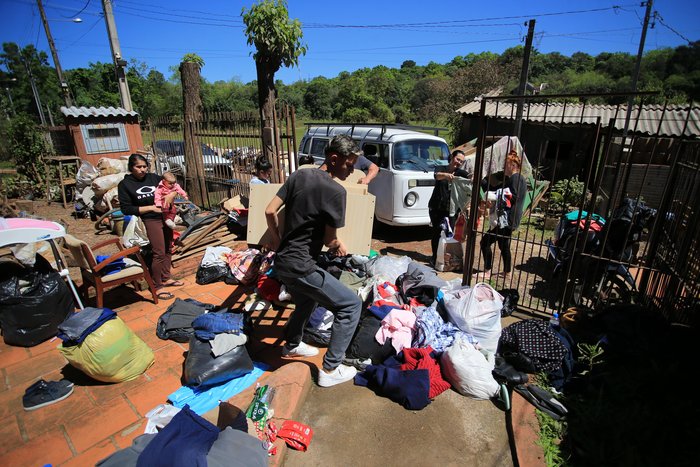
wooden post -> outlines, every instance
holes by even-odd
[[[185,188],[188,192],[191,201],[198,206],[204,206],[207,191],[204,176],[204,170],[203,159],[200,146],[194,130],[196,123],[200,120],[203,108],[200,95],[200,69],[196,63],[182,62],[180,66],[183,100],[183,137],[185,149]]]

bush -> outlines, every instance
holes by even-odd
[[[561,214],[567,213],[569,206],[576,206],[581,202],[584,189],[584,183],[578,180],[578,175],[569,179],[560,180],[555,183],[550,193],[549,200],[549,209]]]
[[[19,191],[27,191],[23,195],[40,195],[44,186],[45,168],[43,157],[52,154],[44,136],[32,119],[24,114],[12,119],[5,132],[5,137],[7,153],[13,162],[18,174],[13,184],[20,187]]]

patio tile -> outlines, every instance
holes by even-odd
[[[23,410],[22,403],[22,396],[25,390],[25,386],[17,386],[0,393],[0,419],[10,416]]]
[[[28,348],[29,352],[32,357],[37,356],[43,353],[53,351],[63,342],[57,338],[52,338],[36,346]]]
[[[170,371],[179,376],[182,372],[182,366],[185,358],[183,354],[186,352],[187,345],[182,346],[172,341],[164,341],[169,342],[166,346],[154,352],[155,361],[154,365],[149,368],[146,373],[149,377],[154,378],[166,372]]]
[[[127,391],[125,395],[142,417],[149,411],[158,405],[167,402],[167,396],[176,390],[181,386],[180,378],[171,372],[166,372],[147,383],[131,390]]]
[[[124,322],[128,323],[151,312],[156,309],[156,305],[150,303],[146,303],[141,302],[125,307],[116,310],[118,315]]]
[[[79,455],[62,464],[61,467],[75,467],[94,466],[99,461],[105,458],[117,450],[115,443],[110,439],[106,439]]]
[[[73,454],[63,433],[59,430],[55,430],[28,442],[12,450],[0,455],[0,465],[11,466],[39,466],[47,464],[57,465],[70,459]]]
[[[192,298],[201,302],[204,303],[216,305],[219,306],[222,300],[218,297],[208,292],[203,292],[205,293],[200,293],[196,295],[192,295]]]
[[[155,329],[155,325],[149,322],[151,327],[137,331],[135,331],[136,335],[142,339],[154,352],[166,346],[169,341],[163,340],[159,338],[156,334]]]
[[[66,359],[57,351],[52,352],[47,352],[14,364],[6,368],[6,379],[11,387],[23,384],[27,382],[36,380],[46,374],[61,368],[67,363]]]
[[[140,375],[139,377],[132,380],[118,383],[109,383],[93,382],[96,383],[85,387],[86,391],[99,407],[112,400],[119,397],[127,391],[137,387],[146,383],[149,380],[144,375]]]
[[[25,442],[22,438],[20,431],[19,426],[15,417],[8,417],[3,419],[3,423],[0,427],[0,454],[1,454],[16,448]]]
[[[31,355],[28,349],[23,347],[10,346],[3,343],[0,346],[0,368],[5,368],[19,362],[29,359]]]
[[[224,285],[210,291],[211,294],[217,297],[223,301],[227,299],[236,292],[238,286],[233,286],[222,284]]]
[[[17,415],[22,422],[26,433],[30,440],[37,438],[43,434],[80,416],[88,410],[95,407],[95,405],[87,394],[85,388],[76,386],[73,393],[69,397],[64,400],[42,408],[31,411],[24,411],[22,407]],[[21,407],[21,396],[19,403]]]
[[[83,415],[72,420],[66,425],[66,431],[77,452],[81,453],[109,436],[138,421],[139,417],[124,398],[115,398],[109,403],[93,409],[84,413]]]
[[[120,449],[126,448],[132,444],[133,439],[139,436],[144,433],[145,427],[147,423],[147,419],[144,418],[122,430],[114,434],[112,437]]]

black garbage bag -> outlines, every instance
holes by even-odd
[[[207,266],[203,267],[200,263],[195,279],[199,285],[211,284],[213,282],[217,282],[223,280],[231,271],[227,264],[216,264],[212,266]]]
[[[58,327],[75,308],[73,295],[61,276],[55,271],[43,257],[38,254],[35,266],[30,268],[9,262],[3,268],[0,278],[0,324],[5,344],[28,347],[34,346],[56,335]]]
[[[511,315],[517,309],[517,305],[519,300],[519,293],[517,289],[503,289],[498,292],[504,297],[503,306],[501,310],[501,317],[507,317]]]
[[[247,374],[253,371],[254,366],[245,345],[241,345],[230,351],[217,357],[213,356],[209,341],[202,341],[193,335],[190,339],[189,348],[186,358],[183,373],[183,384],[193,387],[200,386],[209,386],[223,383]]]

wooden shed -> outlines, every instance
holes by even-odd
[[[140,126],[137,112],[113,107],[65,107],[61,108],[67,130],[71,136],[75,149],[75,155],[95,165],[103,157],[118,159],[144,149]]]

